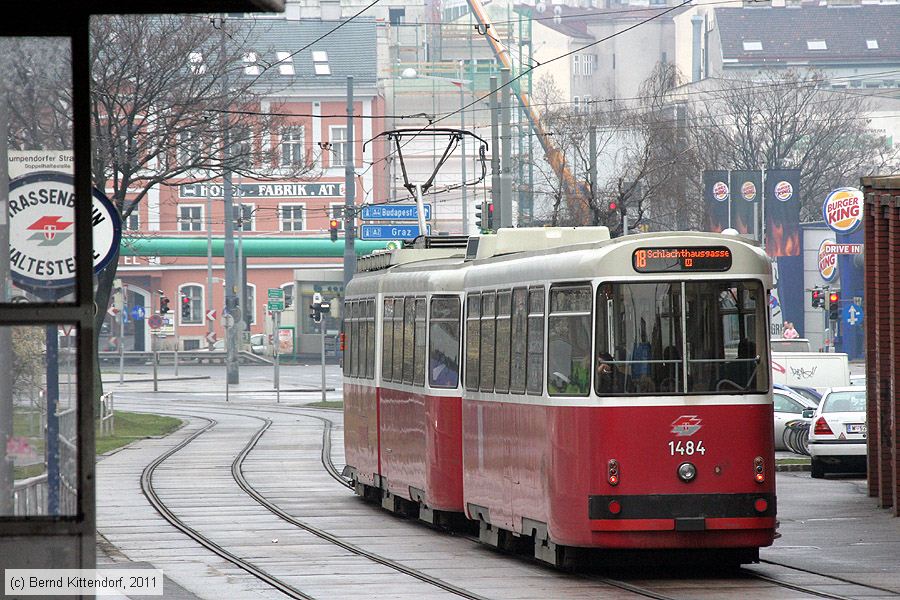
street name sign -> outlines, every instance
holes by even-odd
[[[268,297],[267,310],[273,312],[283,311],[285,307],[284,304],[284,289],[280,288],[268,288]]]

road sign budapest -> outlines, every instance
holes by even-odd
[[[284,304],[284,290],[281,288],[268,288],[268,297],[267,310],[272,312],[279,311],[283,311],[285,307]]]
[[[17,286],[37,288],[74,286],[76,271],[74,252],[75,214],[75,199],[74,178],[71,174],[42,171],[16,178],[9,182],[10,264],[12,276]],[[121,236],[121,221],[115,206],[99,191],[94,188],[91,217],[93,229],[93,263],[95,273],[100,271],[117,255]]]
[[[418,213],[416,205],[382,204],[371,204],[369,205],[364,205],[361,212],[361,218],[364,220],[412,220],[414,221],[418,219]],[[431,204],[424,204],[426,221],[431,219]]]
[[[374,225],[365,224],[360,226],[361,239],[366,240],[383,240],[414,239],[420,235],[420,230],[418,225],[402,225],[396,224]],[[428,227],[428,233],[430,233],[430,224]]]

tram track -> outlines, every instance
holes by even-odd
[[[274,422],[270,419],[246,413],[262,406],[239,406],[224,408],[220,405],[191,404],[205,412],[225,414],[258,420],[263,423],[251,439],[242,449],[231,465],[232,476],[240,488],[261,506],[285,522],[352,553],[464,598],[483,599],[487,598],[474,593],[387,558],[363,549],[321,529],[303,522],[270,501],[245,479],[242,465]],[[266,406],[266,412],[318,420],[323,424],[320,460],[325,471],[341,486],[352,489],[352,484],[340,474],[331,457],[331,436],[335,422],[324,416],[309,414],[313,409],[301,407],[279,407],[275,411]],[[741,567],[739,575],[810,596],[838,600],[851,600],[857,596],[844,596],[781,580],[776,577]],[[616,579],[581,574],[586,579],[642,597],[660,600],[677,600],[678,597],[662,594],[651,589]],[[760,563],[794,570],[865,589],[900,596],[895,590],[866,584],[846,578],[830,575],[775,561],[762,559]],[[202,542],[181,527],[191,530],[187,525],[172,524],[220,556],[242,568],[244,562],[251,567],[248,572],[269,583],[266,578],[277,579],[212,542],[222,553]],[[167,453],[169,457],[217,424],[214,419],[195,414],[180,413],[183,415],[209,421],[207,426],[193,434]],[[283,582],[279,583],[293,590],[285,593],[294,597],[311,598]],[[458,536],[480,545],[477,539],[465,535]],[[168,457],[164,455],[154,463],[161,464]]]

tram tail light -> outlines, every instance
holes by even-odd
[[[612,459],[608,461],[607,481],[611,486],[615,486],[619,484],[620,478],[619,465],[616,459]]]
[[[824,417],[819,417],[815,424],[814,429],[814,434],[819,435],[833,435],[833,432]]]
[[[765,481],[766,477],[764,462],[763,457],[757,456],[754,461],[754,478],[757,483],[762,483]]]
[[[339,335],[339,339],[340,345],[339,347],[341,352],[345,352],[345,334],[346,333],[342,332]]]

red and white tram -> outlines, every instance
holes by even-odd
[[[408,248],[364,259],[346,294],[345,437],[347,469],[360,493],[431,522],[461,513],[479,524],[481,540],[499,546],[532,540],[537,558],[563,565],[577,548],[620,550],[717,550],[725,561],[748,562],[758,558],[758,548],[772,544],[776,529],[772,403],[768,361],[768,296],[772,270],[763,250],[737,237],[702,233],[645,234],[609,240],[605,228],[509,230],[469,240],[468,248]]]

